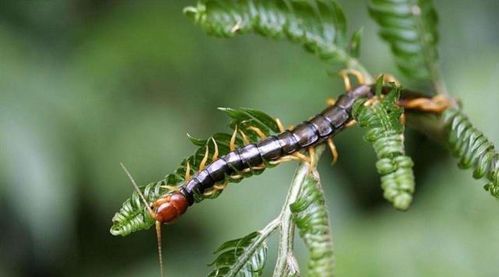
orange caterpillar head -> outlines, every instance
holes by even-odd
[[[129,172],[125,166],[121,162],[121,166],[131,181],[133,186],[137,193],[140,197],[152,218],[156,221],[156,232],[158,244],[158,254],[161,272],[161,276],[164,276],[163,271],[163,267],[161,245],[161,223],[170,223],[172,222],[186,211],[189,205],[189,202],[185,196],[185,195],[179,192],[175,192],[169,193],[155,201],[149,206],[148,202],[144,196],[142,192]]]
[[[161,223],[171,223],[186,211],[189,205],[187,198],[183,194],[179,192],[175,192],[166,195],[153,202],[151,208],[154,213],[155,220]]]

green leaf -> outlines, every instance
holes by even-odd
[[[195,145],[198,146],[202,146],[206,144],[206,139],[197,138],[193,136],[188,133],[187,132],[187,136],[190,141]]]
[[[447,141],[454,156],[460,159],[458,166],[464,169],[473,168],[473,178],[478,179],[485,177],[490,181],[483,188],[493,196],[499,199],[499,153],[496,152],[494,144],[480,131],[474,127],[467,117],[458,108],[450,108],[444,112],[443,117],[447,127]]]
[[[267,246],[265,241],[262,237],[260,232],[253,232],[241,238],[225,242],[214,252],[218,255],[215,260],[208,265],[215,267],[208,276],[216,277],[241,276],[261,276],[265,263],[267,255]]]
[[[202,0],[194,7],[186,7],[183,12],[192,19],[210,35],[221,37],[233,37],[237,35],[252,33],[275,39],[284,39],[301,45],[308,51],[313,53],[325,61],[345,63],[350,57],[347,52],[346,27],[346,20],[342,10],[336,2],[331,0],[312,0],[308,1],[298,0]]]
[[[305,244],[309,251],[308,276],[333,276],[334,264],[334,255],[331,228],[329,221],[328,214],[323,192],[320,185],[320,180],[315,171],[306,176],[300,195],[297,201],[289,206],[293,214],[293,219],[299,231],[300,237],[304,240]]]
[[[198,147],[192,156],[188,157],[181,162],[179,167],[160,181],[150,183],[139,188],[149,203],[153,202],[165,195],[172,192],[172,188],[180,186],[184,183],[184,179],[187,168],[187,162],[189,163],[191,176],[199,170],[200,164],[206,153],[206,149],[208,149],[208,157],[206,165],[214,161],[215,143],[218,150],[218,158],[230,152],[230,143],[233,133],[217,133],[206,139],[201,139],[188,135],[189,140]],[[230,126],[233,130],[237,127],[238,131],[235,141],[235,145],[239,147],[245,145],[243,135],[251,143],[255,143],[261,139],[255,131],[255,126],[259,130],[266,136],[274,134],[278,132],[277,124],[272,117],[260,111],[249,109],[241,109],[219,108],[228,114],[231,119]],[[111,234],[125,236],[136,231],[150,228],[154,223],[146,208],[137,193],[133,192],[131,197],[124,202],[121,208],[115,215],[112,220]],[[213,193],[208,195],[200,192],[194,192],[194,198],[197,203],[206,198],[215,198],[222,192],[218,190]],[[241,181],[241,179],[234,179],[228,176],[226,181],[234,183]],[[260,174],[264,170],[255,170],[243,176],[248,176],[252,174]]]
[[[237,125],[239,130],[241,130],[249,135],[255,141],[259,139],[258,133],[254,129],[255,127],[259,130],[266,136],[275,133],[279,133],[279,128],[275,120],[275,119],[264,113],[253,109],[241,108],[242,109],[222,108],[218,109],[224,112],[232,119],[229,126],[234,130]]]
[[[421,79],[426,79],[435,81],[438,69],[437,65],[438,55],[437,49],[438,37],[437,25],[438,21],[437,13],[431,0],[370,0],[369,5],[369,12],[373,19],[377,22],[380,27],[379,36],[389,43],[396,62],[400,70],[409,77]]]
[[[412,159],[405,155],[404,142],[404,125],[401,124],[400,117],[403,113],[403,109],[397,105],[397,101],[400,95],[400,89],[394,87],[389,93],[377,101],[369,105],[366,105],[366,99],[360,99],[355,102],[352,109],[352,116],[358,122],[360,126],[367,129],[365,139],[372,144],[378,159],[376,166],[378,172],[381,176],[381,185],[384,192],[384,197],[393,204],[394,207],[401,210],[406,210],[412,201],[412,195],[415,189],[414,175],[412,170],[413,164]],[[379,86],[383,85],[378,83]]]
[[[375,95],[378,98],[382,96],[382,92],[384,81],[384,75],[380,75],[376,80]]]

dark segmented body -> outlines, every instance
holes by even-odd
[[[205,168],[197,173],[185,184],[181,186],[180,191],[188,200],[191,206],[194,201],[194,194],[201,194],[212,187],[217,183],[221,183],[229,176],[260,166],[266,162],[276,161],[285,156],[290,155],[296,152],[316,145],[324,141],[333,136],[344,127],[351,118],[351,108],[356,99],[363,97],[368,97],[372,96],[371,87],[367,86],[360,86],[352,91],[339,97],[338,101],[333,105],[311,119],[300,124],[291,130],[283,132],[277,135],[266,138],[255,144],[250,144],[237,149],[218,159],[210,164]]]

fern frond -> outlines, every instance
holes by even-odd
[[[188,162],[191,175],[198,171],[201,162],[205,156],[207,147],[209,153],[214,153],[216,142],[218,148],[219,156],[225,155],[230,151],[229,147],[232,134],[228,133],[217,133],[207,139],[199,139],[189,136],[192,143],[198,147],[194,154],[183,160],[177,169],[160,181],[150,183],[139,188],[148,202],[151,203],[168,193],[172,192],[173,189],[183,184]],[[267,136],[278,133],[279,129],[274,119],[268,115],[262,112],[250,109],[241,109],[219,108],[223,111],[231,118],[230,127],[239,131],[236,137],[236,145],[243,146],[245,138],[251,143],[256,143],[260,138],[251,127],[257,127],[263,134]],[[133,192],[132,196],[123,203],[122,207],[115,215],[112,220],[111,234],[125,236],[133,232],[140,230],[149,229],[154,223],[142,201],[137,193]],[[215,198],[222,192],[220,190],[208,196],[196,194],[194,195],[195,201],[199,202],[206,198]],[[231,179],[230,176],[227,180],[234,183],[238,182],[242,179]],[[264,170],[254,170],[251,174],[259,174]],[[208,155],[208,163],[213,161],[213,155]]]
[[[370,0],[369,5],[369,12],[373,19],[379,24],[380,28],[379,34],[385,41],[389,43],[397,64],[400,70],[409,77],[423,79],[427,79],[435,81],[438,70],[436,65],[438,57],[437,47],[438,39],[438,33],[437,28],[438,18],[437,13],[433,5],[432,0]]]
[[[322,190],[320,186],[320,181],[317,174],[308,174],[303,184],[299,199],[289,206],[293,214],[293,219],[299,231],[300,235],[304,241],[309,251],[310,256],[308,264],[308,276],[333,276],[334,264],[335,264],[331,228],[329,221],[328,214]]]
[[[400,117],[404,112],[396,103],[398,99],[400,92],[399,88],[393,88],[391,92],[383,98],[371,105],[366,105],[366,99],[360,99],[355,102],[352,111],[353,116],[360,126],[367,129],[365,139],[372,144],[378,159],[376,166],[378,172],[381,176],[381,185],[384,192],[384,197],[393,204],[394,207],[401,210],[407,209],[412,201],[412,195],[415,189],[414,175],[412,170],[413,164],[412,159],[405,155],[403,130],[404,132],[404,127],[400,122]]]
[[[499,154],[495,149],[494,145],[482,132],[475,128],[466,115],[456,108],[451,108],[444,112],[444,120],[447,126],[448,134],[448,143],[455,157],[460,158],[458,166],[464,169],[473,168],[473,177],[476,179],[487,178],[489,182],[483,188],[495,197],[499,199]]]
[[[308,1],[294,0],[202,0],[194,7],[188,7],[183,11],[209,34],[220,37],[233,37],[240,34],[254,33],[266,37],[277,39],[285,39],[301,45],[307,50],[315,54],[323,60],[335,62],[346,62],[348,58],[346,31],[346,20],[342,10],[334,0],[312,0]]]
[[[229,126],[233,129],[237,128],[245,133],[249,136],[251,140],[255,142],[261,139],[255,131],[254,127],[255,127],[262,131],[264,135],[269,136],[267,135],[278,133],[279,129],[278,125],[274,118],[260,111],[246,108],[242,109],[222,108],[218,109],[226,113],[231,119]]]
[[[267,246],[265,240],[260,239],[262,235],[260,232],[253,232],[244,237],[223,243],[215,252],[219,256],[209,265],[215,267],[208,276],[213,277],[244,276],[261,276],[265,263],[267,255]]]

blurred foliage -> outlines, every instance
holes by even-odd
[[[303,46],[306,50],[315,54],[324,60],[329,61],[346,63],[350,57],[346,50],[346,20],[342,10],[334,1],[313,0],[309,1],[293,0],[286,1],[272,0],[261,1],[257,0],[246,0],[237,2],[228,0],[228,1],[201,0],[194,6],[188,7],[184,9],[185,14],[191,18],[205,30],[210,35],[221,37],[233,37],[241,34],[254,33],[266,37],[278,39],[285,39]]]
[[[195,1],[19,1],[3,1],[0,16],[0,171],[2,178],[0,189],[0,276],[59,276],[63,275],[158,276],[154,233],[142,233],[125,240],[108,235],[109,219],[132,190],[118,163],[123,160],[140,183],[159,179],[174,168],[177,162],[194,149],[184,137],[187,131],[197,137],[205,137],[225,127],[224,115],[215,111],[218,106],[243,106],[268,111],[292,125],[322,109],[326,98],[339,94],[342,89],[338,79],[326,77],[324,66],[299,49],[280,42],[244,36],[230,41],[209,38],[182,14],[182,8]],[[320,171],[332,215],[339,276],[394,276],[403,271],[405,276],[494,276],[498,273],[497,262],[499,218],[497,201],[485,194],[467,172],[459,171],[441,148],[418,134],[407,138],[408,151],[414,158],[418,192],[412,209],[402,214],[389,208],[382,200],[374,163],[375,158],[368,146],[361,142],[360,130],[350,130],[335,139],[341,156],[334,169],[324,164]],[[499,93],[495,93],[499,84],[497,17],[499,2],[494,0],[466,1],[435,1],[440,14],[441,45],[440,54],[449,91],[462,99],[466,113],[493,142],[498,142]],[[199,276],[207,272],[205,262],[212,249],[228,238],[240,236],[268,221],[280,208],[293,169],[293,165],[285,165],[230,188],[215,201],[205,201],[178,222],[165,229],[166,272],[172,276]],[[353,20],[353,31],[365,25],[361,50],[363,59],[373,72],[394,71],[386,46],[375,35],[377,29],[368,18],[365,3],[361,1],[341,1],[348,18]],[[306,250],[298,248],[300,264],[305,261]],[[269,251],[269,264],[276,254]]]
[[[379,35],[384,40],[389,43],[397,64],[402,73],[413,78],[426,79],[433,80],[437,78],[436,74],[438,74],[436,64],[438,56],[437,48],[438,36],[437,26],[438,20],[438,15],[431,0],[401,0],[397,1],[385,0],[369,0],[369,12],[373,19],[377,22],[380,27]]]

